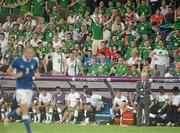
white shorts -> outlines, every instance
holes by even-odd
[[[30,106],[32,100],[33,92],[32,90],[18,89],[16,91],[16,99],[19,105],[20,103],[20,105],[23,104],[28,104]]]

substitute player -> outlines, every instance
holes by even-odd
[[[16,78],[16,99],[19,104],[19,108],[15,109],[15,110],[8,114],[8,118],[12,118],[16,119],[18,117],[16,116],[21,116],[27,130],[27,133],[32,133],[30,125],[29,114],[29,108],[30,106],[33,93],[33,87],[32,89],[33,83],[33,77],[40,77],[38,67],[38,63],[33,57],[34,53],[32,48],[26,48],[22,57],[20,57],[14,60],[10,66],[7,71],[8,75],[12,76]]]

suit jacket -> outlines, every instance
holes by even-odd
[[[143,101],[149,103],[150,102],[151,88],[151,82],[147,81],[145,81],[145,85],[142,84],[142,81],[138,81],[136,87],[136,93],[135,102],[138,102],[140,98],[143,98],[145,100]]]

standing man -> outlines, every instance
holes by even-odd
[[[29,109],[31,102],[33,94],[33,78],[34,76],[39,77],[38,63],[33,57],[34,53],[32,48],[26,48],[24,51],[23,57],[20,57],[14,60],[12,64],[10,66],[7,72],[7,74],[16,78],[16,99],[20,107],[8,114],[8,118],[12,118],[16,119],[18,116],[22,116],[22,119],[24,123],[27,130],[27,133],[32,133],[30,125],[29,114]]]
[[[135,103],[137,106],[137,126],[142,126],[142,109],[144,109],[145,113],[145,125],[148,126],[149,126],[149,108],[150,102],[151,88],[151,84],[148,80],[147,75],[147,73],[142,73],[141,76],[141,81],[138,81],[136,87],[136,94]]]
[[[164,50],[163,44],[163,40],[159,40],[158,44],[158,48],[154,49],[150,54],[151,60],[152,58],[151,62],[152,68],[154,65],[156,76],[164,77],[163,76],[165,75],[167,68],[168,67],[170,62],[169,61],[169,54],[167,50],[165,48]]]
[[[55,76],[65,75],[65,68],[66,58],[64,54],[65,53],[62,53],[60,48],[58,45],[55,49],[55,52],[48,54],[45,56],[45,72],[47,72],[47,66],[49,61],[49,57],[52,61],[53,72],[52,75]]]
[[[110,19],[106,22],[104,23],[100,22],[100,18],[99,17],[95,17],[95,21],[93,22],[86,22],[87,25],[91,26],[93,32],[93,36],[92,49],[93,55],[96,55],[97,54],[97,50],[101,48],[100,45],[103,40],[103,28],[107,25],[114,19],[114,15],[112,15]]]

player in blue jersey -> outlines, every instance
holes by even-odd
[[[8,75],[13,76],[16,78],[16,99],[20,107],[8,114],[8,118],[12,118],[15,119],[19,116],[21,116],[27,130],[27,133],[32,133],[30,125],[29,114],[29,109],[31,102],[33,94],[33,77],[39,77],[38,62],[33,58],[34,53],[32,48],[26,48],[24,51],[23,57],[20,57],[14,60],[7,71]]]

